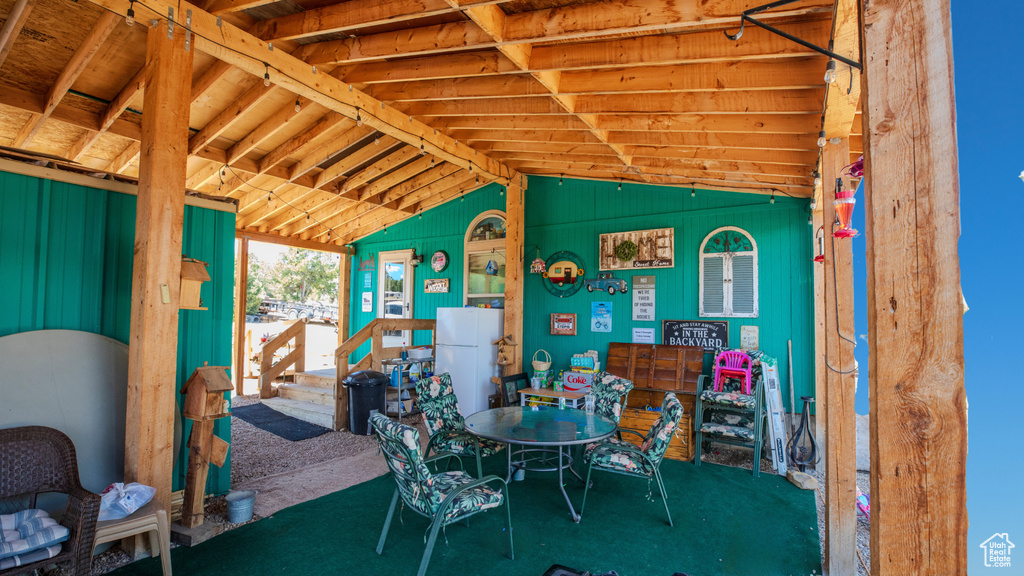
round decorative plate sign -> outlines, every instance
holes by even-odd
[[[441,272],[446,269],[449,263],[449,256],[444,250],[439,250],[434,252],[431,258],[431,268],[436,272]]]
[[[584,272],[582,259],[574,253],[566,251],[559,251],[546,260],[546,270],[543,274],[545,288],[556,297],[566,297],[575,294],[583,285]]]

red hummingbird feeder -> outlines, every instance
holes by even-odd
[[[825,261],[824,248],[824,240],[823,227],[819,227],[815,235],[816,242],[818,246],[818,254],[813,258],[813,262],[819,263],[823,263]]]
[[[842,179],[836,178],[836,194],[834,202],[835,210],[841,227],[833,232],[833,238],[852,238],[858,235],[858,232],[850,227],[853,211],[856,205],[855,190],[842,190]]]

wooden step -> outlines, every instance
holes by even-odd
[[[329,389],[317,386],[313,386],[301,384],[283,384],[278,387],[279,397],[286,399],[312,403],[327,406],[333,406],[334,402],[333,387]]]
[[[302,372],[295,375],[295,384],[329,389],[330,391],[334,390],[336,379],[336,373],[335,369],[324,369],[320,370]]]
[[[275,398],[265,399],[261,400],[266,406],[293,417],[315,424],[329,428],[333,428],[334,413],[333,406],[327,406],[277,397]]]

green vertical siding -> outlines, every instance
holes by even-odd
[[[689,190],[624,183],[620,192],[617,183],[565,179],[560,187],[557,178],[531,177],[527,194],[525,243],[528,257],[539,247],[543,259],[562,249],[577,253],[584,262],[587,278],[595,278],[598,271],[598,244],[600,234],[657,228],[675,228],[675,267],[664,269],[613,272],[632,286],[632,275],[656,276],[656,322],[633,322],[631,294],[589,293],[582,289],[571,297],[559,299],[547,293],[540,275],[526,273],[524,338],[527,357],[542,347],[553,355],[553,368],[566,369],[570,355],[595,348],[603,359],[609,342],[631,342],[633,326],[655,328],[657,342],[661,344],[661,320],[699,320],[699,246],[710,232],[724,226],[736,226],[748,232],[758,246],[759,318],[703,318],[729,321],[730,346],[739,347],[741,325],[758,326],[761,349],[780,360],[782,383],[788,383],[787,340],[793,340],[795,395],[813,394],[813,324],[810,229],[806,201],[778,196],[772,205],[767,196],[700,190],[692,198]],[[612,333],[590,332],[590,304],[596,301],[612,301]],[[551,313],[576,313],[578,325],[576,337],[550,335]]]
[[[0,172],[0,298],[5,312],[0,315],[0,336],[41,329],[63,329],[93,332],[127,343],[129,337],[136,200],[133,196],[66,183]],[[233,299],[234,214],[186,206],[184,221],[183,253],[209,263],[210,281],[202,286],[202,297],[210,311],[180,311],[177,378],[177,390],[198,365],[230,365]],[[222,468],[211,468],[207,490],[219,494],[230,489],[230,462]],[[188,449],[183,440],[174,482],[174,490],[184,485]],[[216,433],[224,439],[230,439],[230,418],[217,422]],[[191,425],[186,420],[184,434],[186,440]]]
[[[777,196],[773,205],[766,196],[697,189],[695,198],[685,189],[624,183],[620,192],[617,183],[567,179],[530,177],[525,206],[525,259],[527,267],[539,249],[542,259],[565,249],[582,257],[587,278],[596,277],[599,234],[668,227],[675,229],[675,267],[643,271],[618,271],[613,274],[630,282],[633,275],[656,276],[656,322],[632,322],[632,294],[587,293],[584,289],[565,299],[554,297],[543,287],[541,275],[526,273],[524,287],[524,355],[527,361],[541,347],[552,354],[554,369],[567,369],[570,355],[595,348],[603,360],[610,342],[631,342],[633,326],[654,328],[661,343],[661,320],[700,320],[698,309],[699,245],[710,232],[724,226],[736,226],[748,232],[758,245],[759,295],[759,318],[706,318],[729,321],[730,345],[739,347],[741,325],[759,326],[761,349],[780,360],[782,383],[788,388],[787,340],[793,340],[795,396],[813,395],[813,320],[812,247],[807,200]],[[360,258],[379,251],[407,248],[415,238],[426,256],[443,247],[452,258],[452,266],[442,274],[435,274],[425,265],[417,268],[416,318],[432,318],[437,307],[462,305],[462,246],[465,230],[474,217],[486,210],[505,207],[494,185],[424,214],[423,220],[411,219],[355,244]],[[613,302],[613,331],[609,333],[590,332],[590,304],[596,301]],[[375,314],[359,312],[364,273],[353,271],[352,331],[364,326]],[[550,336],[550,313],[577,313],[577,336]],[[450,277],[452,292],[447,295],[422,295],[422,278]]]
[[[377,310],[376,290],[379,271],[379,252],[409,249],[415,241],[417,253],[426,255],[424,263],[416,267],[413,303],[414,318],[436,319],[436,309],[443,307],[461,307],[463,303],[464,238],[468,226],[480,213],[490,210],[505,210],[505,199],[500,186],[492,184],[466,195],[463,200],[452,201],[396,225],[388,228],[387,233],[379,232],[355,243],[355,258],[352,273],[352,301],[350,305],[350,325],[352,334],[376,318]],[[446,294],[424,294],[424,280],[433,278],[450,278],[450,292]],[[430,257],[438,249],[449,253],[450,265],[441,273],[435,273],[430,266]],[[361,312],[361,295],[365,290],[365,274],[370,274],[374,309],[370,312]],[[375,266],[372,272],[357,271],[359,260],[374,259]],[[429,335],[425,332],[414,333],[414,344],[429,344]],[[369,352],[369,343],[360,347],[349,361],[354,362]]]

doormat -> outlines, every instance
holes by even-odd
[[[259,428],[291,441],[300,441],[319,436],[332,430],[325,427],[314,424],[286,415],[263,404],[252,404],[252,405],[232,407],[232,415]]]

